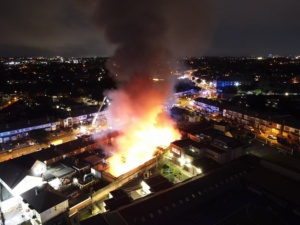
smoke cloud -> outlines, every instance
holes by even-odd
[[[209,43],[212,22],[211,17],[207,12],[210,12],[209,7],[206,1],[196,0],[118,0],[101,0],[96,8],[96,11],[94,19],[96,24],[104,34],[106,39],[116,47],[115,53],[107,65],[110,72],[114,74],[119,83],[119,89],[108,93],[109,98],[114,102],[108,109],[111,118],[113,118],[112,126],[118,126],[119,130],[123,131],[125,137],[121,142],[117,143],[118,148],[126,148],[129,144],[124,144],[124,140],[136,140],[131,135],[145,126],[145,120],[155,125],[163,127],[171,124],[171,121],[162,106],[172,91],[173,86],[170,80],[172,68],[175,63],[174,59],[181,57],[190,56],[201,49],[205,50]],[[165,81],[153,82],[153,78],[157,78]]]
[[[120,80],[127,80],[134,76],[154,74],[167,74],[170,72],[171,58],[195,56],[193,55],[201,49],[203,53],[209,45],[213,22],[211,13],[211,9],[207,1],[199,0],[155,0],[151,1],[143,0],[101,0],[96,10],[95,19],[97,25],[104,33],[107,40],[116,46],[114,57],[109,66],[110,71],[118,76]]]

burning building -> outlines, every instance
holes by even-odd
[[[111,149],[106,149],[112,152],[109,162],[110,173],[118,176],[144,163],[152,158],[157,146],[168,146],[171,142],[180,138],[179,132],[175,128],[173,121],[169,118],[169,113],[164,109],[163,104],[173,91],[172,70],[173,65],[172,61],[173,53],[177,56],[183,56],[203,47],[207,42],[207,33],[203,27],[209,22],[204,1],[188,0],[189,1],[171,0],[162,1],[156,0],[152,1],[118,0],[101,0],[98,4],[94,19],[109,42],[115,46],[114,56],[109,60],[107,66],[110,72],[118,82],[118,89],[107,93],[108,98],[113,102],[108,109],[108,122],[111,129],[120,131],[120,135],[114,138]],[[199,28],[191,32],[190,27],[194,25]],[[183,39],[185,44],[179,44]]]

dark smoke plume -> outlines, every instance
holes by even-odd
[[[188,57],[193,55],[193,52],[199,52],[199,49],[204,51],[208,45],[211,32],[212,22],[212,18],[209,13],[211,11],[206,1],[200,0],[154,0],[150,1],[146,0],[101,0],[96,10],[95,19],[98,26],[105,34],[108,41],[116,45],[116,51],[109,67],[110,71],[115,74],[126,80],[134,75],[143,76],[153,74],[165,75],[169,70],[171,57]]]
[[[114,55],[109,61],[108,68],[111,73],[114,74],[119,82],[118,90],[108,93],[108,97],[114,102],[108,109],[109,117],[109,121],[113,128],[123,132],[123,137],[116,141],[116,149],[123,151],[132,147],[132,142],[137,142],[137,138],[132,136],[135,134],[139,137],[143,129],[149,127],[149,130],[156,126],[163,129],[173,124],[168,115],[162,106],[172,91],[172,83],[168,82],[171,74],[173,63],[171,59],[186,56],[191,56],[193,52],[198,52],[208,44],[208,40],[211,21],[207,13],[209,10],[206,1],[196,0],[101,0],[96,8],[96,12],[94,18],[97,25],[105,35],[108,41],[114,45],[116,49]],[[166,81],[154,82],[152,78],[157,78],[164,79]],[[146,149],[146,146],[138,149]]]

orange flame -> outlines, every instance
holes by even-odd
[[[151,159],[158,146],[165,147],[169,146],[171,142],[180,138],[179,131],[174,128],[173,123],[167,116],[163,116],[164,120],[157,124],[158,117],[161,117],[161,113],[155,112],[157,113],[149,113],[146,120],[135,121],[128,126],[127,132],[120,136],[116,138],[116,145],[119,149],[113,156],[108,159],[109,165],[109,172],[116,177],[125,173],[137,167],[142,164]]]

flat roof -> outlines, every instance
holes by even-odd
[[[246,180],[265,190],[274,195],[291,203],[298,205],[300,205],[300,197],[299,193],[300,187],[300,182],[291,179],[263,166],[260,166],[256,168],[251,172],[245,176]]]
[[[200,178],[198,177],[192,178],[176,185],[168,189],[135,201],[127,206],[121,207],[118,211],[102,214],[110,224],[118,225],[129,224],[166,224],[166,221],[174,217],[174,215],[179,214],[192,209],[213,198],[222,194],[236,186],[240,185],[244,177],[244,175],[252,170],[251,166],[246,161],[241,159],[214,171]],[[110,220],[113,216],[118,218],[118,221],[114,221]]]

